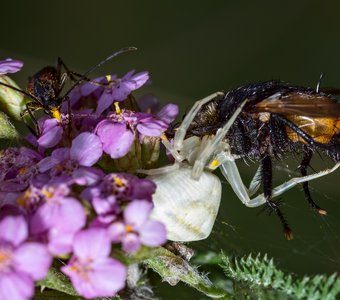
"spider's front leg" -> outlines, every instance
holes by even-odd
[[[208,142],[204,148],[199,154],[194,164],[192,175],[191,175],[193,179],[198,179],[202,173],[205,166],[207,165],[208,161],[213,155],[218,153],[222,142],[225,138],[229,130],[234,123],[237,118],[242,111],[243,108],[247,101],[247,99],[242,102],[242,103],[236,110],[229,120],[226,123],[223,127],[219,129],[214,137]],[[217,160],[213,160],[214,165],[218,166],[222,163]]]
[[[227,157],[220,166],[221,171],[223,175],[229,183],[235,193],[244,205],[248,207],[257,207],[262,205],[266,203],[266,199],[263,193],[251,199],[250,195],[256,191],[250,187],[249,191],[245,186],[240,175],[236,164],[234,160],[228,155],[221,153],[220,152],[219,156],[222,162],[222,156],[227,156]],[[336,163],[332,168],[328,169],[312,174],[300,177],[295,177],[272,189],[272,199],[281,195],[285,192],[289,190],[299,184],[319,178],[329,174],[333,172],[340,167],[340,163]],[[257,181],[255,178],[256,174],[252,182],[256,183]],[[254,186],[258,186],[255,183]]]
[[[241,177],[234,159],[233,156],[229,153],[223,152],[225,153],[219,153],[217,157],[222,163],[220,167],[222,173],[231,186],[233,190],[242,203],[248,207],[257,207],[267,203],[268,195],[271,195],[270,199],[280,196],[280,195],[299,184],[313,180],[324,176],[329,174],[333,172],[340,167],[340,163],[336,163],[332,168],[321,171],[313,174],[300,177],[296,177],[289,180],[271,190],[271,194],[268,190],[269,190],[268,186],[271,182],[268,178],[268,171],[267,174],[267,178],[264,189],[265,193],[260,194],[253,198],[250,198],[251,195],[256,192],[259,186],[258,183],[258,176],[260,171],[263,177],[263,170],[268,168],[267,164],[264,168],[261,163],[260,169],[256,173],[250,185],[249,189],[246,188]],[[273,204],[272,200],[270,204]]]
[[[162,142],[165,147],[171,154],[177,162],[182,162],[186,157],[181,152],[185,138],[187,134],[187,131],[195,117],[202,107],[202,106],[218,96],[225,95],[221,92],[216,92],[200,100],[196,101],[193,106],[185,117],[181,124],[176,130],[172,145],[164,135],[162,138]]]

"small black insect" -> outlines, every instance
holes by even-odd
[[[199,110],[195,112],[192,121],[186,131],[185,137],[195,136],[202,137],[209,135],[215,135],[218,130],[226,124],[240,106],[245,105],[227,133],[224,141],[228,146],[231,155],[236,158],[248,158],[252,160],[260,161],[259,170],[253,180],[253,187],[247,190],[241,180],[235,179],[239,176],[237,170],[232,176],[228,167],[220,168],[242,202],[248,206],[253,207],[263,204],[260,200],[255,201],[249,197],[256,192],[258,185],[256,181],[261,180],[264,198],[268,207],[278,215],[284,227],[285,234],[288,240],[292,238],[291,230],[277,202],[272,199],[287,190],[288,183],[281,185],[280,190],[272,188],[272,160],[281,158],[288,153],[297,153],[302,155],[302,160],[299,167],[302,177],[307,176],[307,169],[314,153],[320,151],[324,153],[338,164],[332,171],[339,166],[340,156],[340,105],[332,94],[321,92],[317,89],[295,86],[279,81],[268,81],[243,86],[227,92],[220,93],[204,104]],[[305,198],[312,208],[322,215],[326,214],[325,210],[319,207],[312,199],[308,185],[308,181],[304,180],[302,184]],[[324,175],[332,172],[328,170]]]
[[[29,78],[29,82],[25,91],[19,89],[10,85],[0,82],[1,85],[8,87],[21,93],[28,97],[31,101],[26,103],[26,109],[21,112],[21,116],[25,122],[24,116],[28,113],[35,125],[36,130],[33,130],[28,124],[28,128],[36,135],[40,135],[39,128],[37,121],[33,114],[34,110],[42,109],[47,114],[54,118],[60,120],[61,115],[60,110],[63,103],[69,100],[68,96],[72,90],[84,81],[92,81],[86,77],[101,66],[116,56],[128,51],[137,50],[133,47],[127,47],[113,53],[103,60],[88,70],[83,74],[79,74],[70,70],[60,58],[58,58],[56,67],[50,66],[45,67]],[[67,80],[73,80],[73,85],[63,94],[61,94]],[[63,73],[62,69],[66,69]]]

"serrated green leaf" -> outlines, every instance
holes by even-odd
[[[256,291],[257,295],[261,294],[261,298],[264,291],[276,291],[279,293],[277,297],[284,299],[285,295],[288,296],[294,297],[294,299],[306,299],[311,300],[315,299],[330,300],[335,300],[340,292],[340,278],[335,274],[328,277],[325,275],[316,275],[313,277],[306,276],[301,279],[295,278],[290,274],[285,274],[275,266],[274,261],[265,255],[261,258],[258,254],[254,259],[251,254],[250,256],[239,259],[230,260],[227,256],[222,253],[221,258],[223,262],[221,266],[226,276],[236,281],[248,286],[250,290]],[[253,296],[252,292],[248,293]]]
[[[55,267],[51,267],[46,277],[42,280],[38,281],[36,285],[39,286],[62,292],[63,293],[72,296],[79,296],[78,294],[73,287],[67,276],[66,276]]]

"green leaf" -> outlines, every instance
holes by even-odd
[[[3,111],[5,112],[16,120],[20,121],[21,119],[20,113],[24,108],[24,106],[25,102],[23,94],[12,89],[11,88],[0,85],[0,105]],[[6,76],[0,76],[0,81],[7,84],[17,88],[20,89],[13,80]]]
[[[0,112],[0,139],[11,139],[9,140],[15,139],[19,137],[19,133],[18,133],[6,114],[2,112]]]
[[[231,259],[222,252],[221,256],[223,263],[221,266],[226,276],[232,279],[243,286],[243,290],[247,290],[247,295],[254,296],[255,293],[258,297],[265,298],[265,293],[276,293],[275,299],[302,299],[315,300],[319,299],[326,300],[335,300],[340,292],[340,278],[335,274],[330,276],[322,275],[316,275],[312,277],[306,276],[300,279],[290,274],[286,274],[275,266],[273,259],[269,259],[265,254],[262,258],[259,253],[255,258],[251,255],[238,259]]]
[[[171,285],[176,285],[180,281],[185,283],[201,292],[207,296],[211,298],[218,299],[230,299],[230,297],[222,290],[214,286],[207,276],[198,272],[197,268],[190,265],[187,261],[180,257],[165,249],[166,248],[159,247],[154,253],[154,257],[144,260],[144,264],[156,272],[161,276],[163,280],[167,282]]]
[[[78,294],[74,289],[72,285],[67,276],[60,272],[58,268],[53,266],[54,267],[51,267],[47,275],[44,279],[37,282],[37,285],[41,287],[43,289],[47,288],[59,291],[65,294],[73,296],[78,296]]]

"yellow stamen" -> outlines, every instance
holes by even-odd
[[[162,133],[161,138],[162,140],[166,140],[167,142],[168,139],[165,134],[166,133]]]
[[[119,105],[119,102],[114,102],[115,108],[117,114],[120,114],[121,112]]]
[[[50,109],[52,110],[50,111],[53,117],[54,118],[58,120],[59,122],[61,119],[61,114],[58,108],[52,108],[54,109]]]
[[[54,194],[53,195],[53,190],[52,192],[46,189],[44,189],[41,191],[43,195],[47,198],[52,198]]]
[[[124,186],[124,184],[121,179],[117,176],[113,176],[113,178],[114,180],[118,187],[119,186],[120,187]]]
[[[5,251],[1,252],[0,253],[0,264],[9,260],[10,258],[11,260],[11,255]]]
[[[22,175],[26,173],[27,169],[27,167],[21,167],[18,171],[20,175]]]
[[[126,230],[129,234],[129,232],[133,232],[133,226],[129,224],[127,224],[126,226]]]
[[[112,77],[110,76],[112,75],[106,75],[106,78],[108,82],[111,82]]]
[[[24,193],[17,197],[16,201],[18,205],[23,207],[26,208],[27,208],[29,203],[29,199],[31,195],[30,189],[27,189]]]

